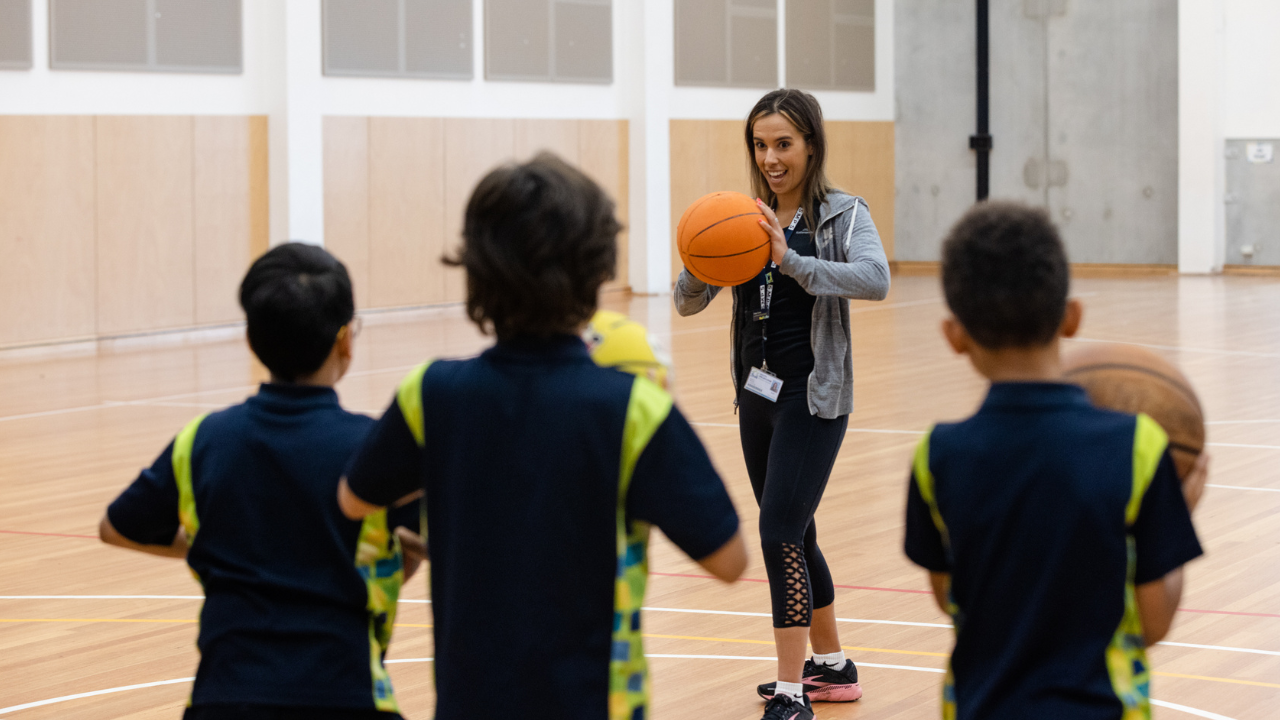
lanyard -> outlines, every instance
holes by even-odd
[[[773,291],[773,271],[778,266],[770,260],[759,287],[760,299],[760,311],[754,314],[753,319],[761,322],[761,345],[762,363],[761,370],[768,372],[766,348],[767,342],[769,313],[771,307]],[[792,221],[784,233],[784,239],[789,242],[791,237],[802,218],[803,209],[799,208]]]

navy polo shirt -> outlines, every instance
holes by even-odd
[[[951,574],[951,611],[958,632],[944,702],[954,703],[957,720],[1015,718],[1118,720],[1149,708],[1149,672],[1133,586],[1158,579],[1202,554],[1163,431],[1150,419],[1093,408],[1081,387],[1052,383],[995,383],[978,413],[964,422],[937,425],[918,447],[908,494],[905,548],[910,559],[930,571]]]
[[[628,408],[636,385],[668,397],[646,380],[593,363],[580,337],[562,336],[547,340],[502,341],[473,360],[435,362],[407,380],[347,474],[351,489],[362,499],[382,506],[425,487],[433,605],[438,719],[602,720],[611,716],[611,644],[615,626],[615,581],[621,566],[618,535],[620,470]],[[636,460],[625,500],[626,523],[651,523],[691,557],[702,558],[721,548],[737,531],[738,519],[724,486],[696,435],[679,411],[672,407]],[[619,620],[638,633],[639,616]],[[639,694],[645,686],[641,677],[629,689]],[[612,690],[625,696],[626,681]]]
[[[266,383],[246,402],[198,419],[189,443],[191,508],[185,508],[174,460],[175,445],[183,448],[183,434],[110,505],[107,517],[120,534],[137,543],[170,545],[181,524],[199,523],[186,560],[206,591],[198,640],[201,658],[192,694],[192,705],[246,704],[275,706],[386,709],[394,703],[389,686],[378,687],[382,659],[371,660],[371,625],[389,635],[389,619],[370,614],[370,587],[356,565],[358,542],[371,524],[345,519],[337,504],[337,486],[344,468],[374,422],[371,418],[343,411],[333,389]],[[399,547],[380,547],[384,581],[398,588]],[[418,529],[420,509],[415,503],[392,513],[388,523]]]

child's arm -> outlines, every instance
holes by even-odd
[[[99,529],[101,541],[107,544],[158,556],[182,559],[186,559],[188,548],[186,533],[180,526],[170,546],[137,543],[121,535],[112,524],[108,516],[104,515],[100,522]]]
[[[1169,631],[1182,595],[1183,583],[1183,569],[1179,567],[1158,580],[1139,585],[1135,588],[1138,612],[1142,625],[1145,645],[1149,647],[1163,639]]]
[[[740,532],[736,532],[730,540],[712,554],[697,561],[699,565],[717,578],[725,582],[734,582],[739,578],[745,569],[747,561],[746,547]]]
[[[935,601],[944,614],[949,614],[949,598],[950,574],[938,572],[929,571],[928,574]]]

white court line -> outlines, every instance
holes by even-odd
[[[1155,344],[1105,339],[1074,337],[1066,340],[1079,342],[1129,345],[1169,351],[1215,354],[1252,357],[1280,358],[1280,353],[1230,350],[1211,348],[1199,348],[1183,346]]]
[[[702,614],[772,618],[771,614],[767,613],[728,611],[668,608],[644,607],[642,609],[649,612],[665,612],[695,614]],[[951,629],[952,625],[948,624],[896,621],[863,619],[836,618],[837,621],[852,623],[897,625],[942,628]]]
[[[1280,488],[1266,488],[1258,487],[1236,486],[1213,484],[1206,484],[1206,487],[1222,489],[1271,492],[1280,492]]]
[[[1217,442],[1213,442],[1211,443],[1206,443],[1207,446],[1212,447],[1244,448],[1251,449],[1261,449],[1280,450],[1280,446],[1274,445],[1250,444],[1225,443]]]
[[[12,706],[0,709],[0,715],[7,714],[23,710],[84,698],[133,690],[181,683],[192,682],[195,677],[188,677],[119,687],[70,695]]]
[[[1150,703],[1155,706],[1177,711],[1200,717],[1207,718],[1211,720],[1233,720],[1232,718],[1222,715],[1177,704],[1151,699]]]
[[[1280,419],[1259,419],[1257,420],[1230,420],[1208,421],[1207,420],[1206,425],[1226,425],[1249,424],[1280,424]]]
[[[0,709],[0,716],[19,711],[78,699],[153,687],[191,682],[195,679],[191,677],[138,684],[76,694],[23,704]],[[663,659],[748,660],[753,661],[776,661],[776,657],[751,656],[657,654],[646,654],[646,658]],[[1180,705],[1152,699],[1150,704],[1212,720],[1234,720],[1225,716]],[[866,667],[941,674],[945,673],[944,669],[872,663],[859,663],[859,667]],[[434,658],[409,658],[385,661],[385,664],[414,663],[433,662]]]
[[[0,596],[0,600],[121,599],[174,599],[203,600],[204,596],[148,595],[29,595],[25,596]],[[666,608],[645,606],[641,609],[647,612],[660,612],[767,618],[772,616],[768,613],[696,609]],[[1273,651],[1247,648],[1162,641],[1159,645],[1276,656],[1280,656],[1280,651]],[[840,622],[863,624],[875,624],[952,629],[952,624],[849,618],[835,618]],[[422,604],[431,604],[432,600],[420,599],[400,599],[399,603]]]
[[[170,401],[210,394],[253,391],[259,387],[257,384],[227,388],[209,389],[156,397],[124,401],[109,400],[96,404],[6,416],[0,416],[0,422],[38,418],[121,407],[142,406],[165,406]],[[347,373],[345,378],[362,377],[391,372],[404,372],[416,368],[417,364],[378,369],[366,370]],[[194,403],[190,407],[227,407],[229,404],[216,404]],[[184,407],[188,406],[174,404],[173,407]]]

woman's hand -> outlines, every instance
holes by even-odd
[[[774,211],[758,197],[755,202],[767,219],[758,222],[770,236],[771,258],[774,264],[780,266],[788,248],[784,232]]]

